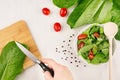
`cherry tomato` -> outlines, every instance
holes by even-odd
[[[80,42],[78,45],[78,50],[82,48],[85,44],[84,42]]]
[[[54,24],[54,29],[57,33],[58,32],[61,30],[61,24],[57,22]]]
[[[89,59],[92,60],[94,57],[94,55],[89,55]]]
[[[84,39],[87,38],[87,34],[81,34],[78,36],[78,40]]]
[[[66,16],[67,12],[67,9],[65,8],[61,8],[60,11],[60,16],[62,17]]]
[[[91,61],[94,57],[93,51],[91,49],[89,52],[89,56],[88,56]]]
[[[100,34],[96,32],[95,31],[93,35],[95,35],[93,36],[97,38],[100,37]]]
[[[47,8],[43,8],[42,11],[44,15],[49,15],[50,14],[50,10]]]

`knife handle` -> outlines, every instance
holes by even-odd
[[[51,69],[42,62],[39,63],[39,64],[44,71],[46,71],[50,72],[51,76],[54,77],[54,73],[53,69]]]

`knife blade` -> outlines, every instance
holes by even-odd
[[[54,77],[54,71],[47,66],[36,57],[28,50],[21,44],[19,42],[15,42],[19,49],[29,58],[35,63],[39,64],[44,71],[46,71],[51,72],[49,73],[53,76],[51,77]]]

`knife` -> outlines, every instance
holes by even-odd
[[[15,41],[16,44],[23,53],[28,57],[35,63],[39,64],[44,71],[46,71],[50,72],[51,76],[54,77],[54,71],[47,66],[37,58],[28,50],[22,45],[20,43],[16,42]]]

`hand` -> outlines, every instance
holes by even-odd
[[[54,73],[54,77],[52,77],[50,73],[47,71],[44,72],[45,80],[73,80],[73,78],[71,74],[71,73],[67,67],[59,64],[54,61],[55,60],[49,59],[42,59],[42,62],[48,64],[48,68],[49,66],[52,70],[53,68]]]

